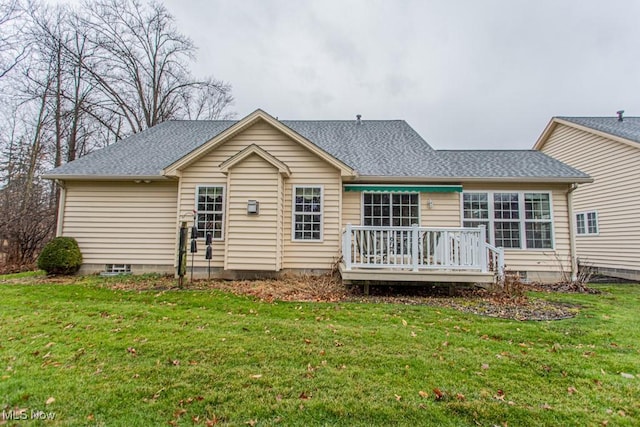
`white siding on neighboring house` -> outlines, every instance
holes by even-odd
[[[176,211],[177,183],[170,181],[148,183],[85,181],[81,182],[65,181],[66,193],[61,235],[77,238],[82,253],[84,264],[94,264],[93,269],[97,271],[104,270],[104,264],[124,264],[158,266],[166,266],[165,271],[173,269],[175,261],[175,243],[177,234]]]
[[[597,211],[599,230],[597,235],[576,235],[577,254],[581,262],[612,269],[640,270],[640,144],[627,144],[559,123],[548,137],[542,148],[543,152],[588,174],[594,179],[594,183],[580,184],[573,197],[574,213],[582,212]]]

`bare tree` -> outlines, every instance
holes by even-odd
[[[15,68],[17,64],[27,56],[28,50],[28,45],[22,43],[20,28],[20,22],[24,11],[22,6],[18,0],[0,0],[0,78],[6,76],[9,72]]]
[[[59,194],[57,185],[39,178],[43,171],[73,160],[95,149],[169,119],[214,119],[230,117],[229,108],[233,101],[230,84],[209,77],[199,79],[193,78],[189,67],[194,57],[195,45],[176,29],[174,19],[162,5],[131,0],[100,0],[96,3],[88,1],[76,8],[63,4],[51,6],[33,0],[23,7],[18,0],[0,0],[0,78],[0,142],[0,251],[5,253],[5,261],[18,265],[32,262],[40,247],[53,234]]]
[[[3,131],[4,160],[1,165],[4,172],[3,183],[0,193],[0,240],[4,254],[4,262],[11,268],[18,269],[35,261],[35,257],[42,246],[52,235],[55,221],[54,208],[51,203],[51,186],[37,177],[44,163],[43,160],[46,155],[43,142],[46,125],[46,97],[42,97],[34,112],[22,108],[17,110],[12,122],[4,124]]]
[[[86,32],[84,36],[91,45],[92,55],[82,60],[82,64],[94,85],[99,87],[107,101],[103,107],[122,118],[126,126],[119,129],[118,138],[127,133],[135,133],[169,119],[192,117],[194,111],[199,111],[201,116],[216,118],[224,114],[233,101],[230,85],[210,77],[199,80],[193,78],[188,68],[196,49],[192,41],[177,30],[173,17],[164,6],[158,3],[141,3],[136,0],[103,0],[96,2],[85,2],[80,19]]]

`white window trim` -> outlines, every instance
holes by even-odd
[[[384,193],[393,195],[394,194],[417,194],[418,198],[417,202],[418,210],[418,226],[421,226],[422,222],[422,215],[421,192],[377,192],[365,191],[361,192],[360,209],[360,224],[364,226],[364,197],[365,193],[368,194],[382,194]],[[392,213],[392,206],[391,211]]]
[[[215,241],[224,241],[225,237],[225,224],[227,219],[226,216],[226,196],[227,198],[226,186],[225,184],[217,183],[210,184],[200,184],[196,185],[195,189],[194,198],[194,210],[196,213],[196,217],[199,212],[198,207],[198,203],[199,189],[205,187],[222,187],[222,212],[221,237],[217,238],[213,237],[212,240]],[[197,239],[203,241],[206,239],[206,235]],[[194,226],[198,224],[195,221]]]
[[[576,236],[595,236],[599,235],[600,230],[599,221],[599,216],[597,210],[591,210],[585,211],[575,212],[575,230]],[[588,214],[595,214],[596,224],[596,233],[589,232]],[[584,219],[585,233],[578,233],[577,220],[578,215],[584,215]]]
[[[518,194],[518,202],[520,230],[520,248],[504,248],[505,251],[533,251],[537,252],[552,251],[556,251],[555,225],[555,221],[553,201],[553,193],[549,191],[531,190],[520,190],[516,191],[502,190],[493,190],[489,191],[476,190],[472,191],[463,191],[460,195],[460,225],[462,228],[465,221],[464,214],[464,194],[487,194],[488,200],[489,220],[488,218],[489,225],[487,231],[489,238],[489,243],[495,245],[494,221],[496,221],[494,211],[494,193],[507,193]],[[551,222],[551,232],[552,246],[549,248],[526,248],[526,222]],[[550,220],[540,220],[526,219],[524,193],[548,194],[549,198],[550,212]],[[472,218],[467,221],[474,221]]]
[[[291,195],[291,241],[298,243],[322,243],[324,240],[324,185],[293,185]],[[320,214],[320,239],[295,239],[295,217],[296,213],[295,208],[295,200],[296,190],[300,188],[320,188],[320,212],[315,214]]]

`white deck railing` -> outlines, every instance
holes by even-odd
[[[399,227],[354,226],[348,223],[343,233],[342,252],[346,270],[357,268],[372,268],[409,269],[415,271],[432,269],[463,270],[486,272],[492,271],[500,276],[504,268],[504,251],[486,243],[486,230],[484,226],[473,228],[437,228],[413,226]]]

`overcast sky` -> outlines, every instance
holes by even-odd
[[[435,149],[531,148],[552,116],[612,116],[621,108],[629,115],[640,115],[640,1],[565,0],[524,0],[482,1],[478,0],[402,1],[329,0],[313,1],[291,0],[164,0],[165,5],[176,18],[179,29],[191,37],[199,48],[195,74],[211,74],[232,84],[238,119],[259,108],[281,119],[354,119],[357,113],[365,119],[406,119]]]

